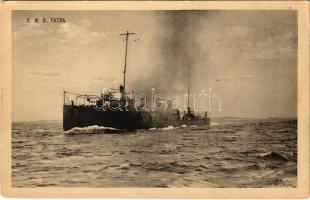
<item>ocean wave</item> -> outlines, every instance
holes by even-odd
[[[184,124],[180,126],[178,127],[179,126],[175,126],[177,127],[170,125],[166,127],[159,128],[155,127],[154,127],[147,129],[151,131],[158,130],[163,131],[172,130],[180,128],[187,128],[188,126]]]
[[[95,125],[91,126],[89,126],[81,128],[82,127],[75,127],[69,130],[64,132],[64,133],[69,134],[96,134],[100,133],[115,132],[119,132],[123,130],[114,128],[110,127],[107,127]]]
[[[12,133],[12,187],[47,187],[53,183],[58,187],[173,187],[257,188],[284,187],[296,187],[297,181],[297,137],[296,132],[297,124],[282,123],[245,123],[193,128],[189,125],[183,128],[171,123],[174,127],[159,127],[149,130],[138,130],[126,135],[129,131],[123,132],[114,128],[95,126],[80,128],[75,128],[65,133],[62,129],[62,124],[20,124],[18,131]],[[292,127],[292,133],[272,132],[272,130],[286,130],[286,127]],[[36,129],[46,130],[46,132],[36,134]],[[202,131],[204,127],[206,131]]]
[[[159,162],[152,163],[148,163],[142,166],[144,168],[147,170],[152,171],[161,171],[172,172],[182,174],[189,172],[190,172],[191,167],[185,163],[180,163],[176,161],[170,161],[172,162],[158,163]]]
[[[259,155],[258,158],[264,159],[265,160],[280,161],[284,162],[288,161],[288,159],[279,153],[275,152],[267,152],[269,153],[264,153]]]
[[[229,121],[225,121],[227,122],[210,122],[210,125],[213,126],[226,125],[233,124],[237,122]]]
[[[179,127],[175,127],[170,125],[170,126],[162,128],[157,129],[159,130],[163,130],[164,131],[177,129]]]

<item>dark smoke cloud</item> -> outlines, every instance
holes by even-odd
[[[153,48],[160,49],[160,54],[158,58],[155,58],[156,66],[150,74],[145,80],[139,79],[139,83],[137,83],[135,87],[139,90],[147,93],[151,91],[151,88],[155,88],[159,92],[163,94],[172,93],[186,93],[187,88],[188,68],[190,66],[192,71],[196,71],[196,57],[199,49],[199,45],[196,41],[196,32],[199,31],[199,23],[208,16],[208,12],[204,11],[163,11],[158,22],[163,25],[160,30],[157,30],[160,36],[153,38],[157,40],[157,42]],[[140,83],[143,80],[143,84]]]

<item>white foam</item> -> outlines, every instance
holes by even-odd
[[[161,130],[172,130],[177,128],[175,127],[170,125],[170,126],[158,129]]]
[[[91,125],[93,126],[82,127],[84,128],[79,127],[75,127],[69,130],[64,132],[64,133],[73,134],[86,133],[90,134],[101,133],[108,130],[112,131],[110,130],[116,131],[120,129],[116,129],[111,127],[107,127],[95,125]]]
[[[211,122],[210,125],[213,126],[220,125],[222,123],[215,122]]]
[[[234,122],[226,121],[228,122],[211,122],[210,125],[213,126],[223,125],[228,124],[234,124]]]

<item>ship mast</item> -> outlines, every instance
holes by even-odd
[[[187,90],[188,88],[188,93],[187,98],[188,96],[187,103],[187,109],[189,113],[190,106],[189,108],[190,102],[189,103],[190,97],[190,64],[188,67],[188,86]]]
[[[123,70],[124,75],[123,86],[125,91],[126,78],[126,74],[127,62],[127,58],[128,44],[128,40],[129,36],[134,34],[136,33],[131,33],[128,31],[125,33],[120,34],[120,36],[125,36],[126,43],[125,44],[125,57],[124,72]]]

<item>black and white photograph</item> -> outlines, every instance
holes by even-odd
[[[157,9],[91,10],[27,10],[20,9],[11,11],[11,116],[11,187],[18,188],[204,188],[296,188],[299,159],[298,141],[299,55],[298,10],[290,9],[237,10],[227,9]]]

